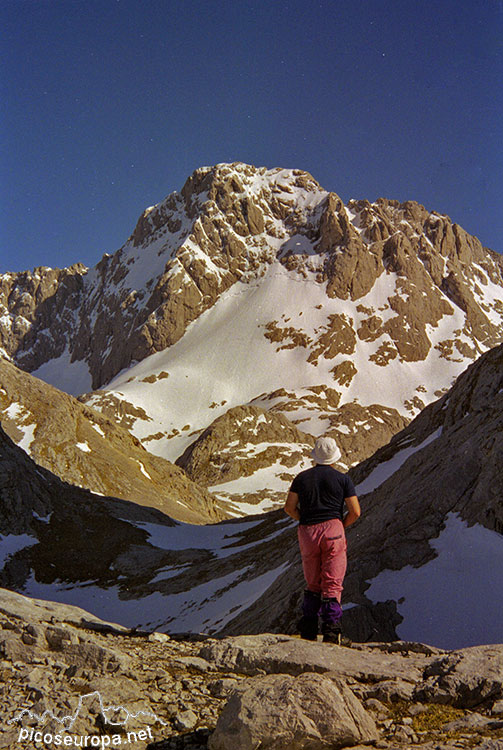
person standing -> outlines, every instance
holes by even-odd
[[[342,636],[340,621],[342,617],[341,596],[347,563],[345,529],[360,517],[361,511],[352,480],[347,475],[336,470],[334,464],[340,459],[341,454],[335,440],[329,437],[322,437],[317,439],[311,455],[316,465],[300,473],[293,480],[284,507],[286,513],[299,522],[298,537],[306,585],[299,627],[301,638],[316,641],[318,633],[318,616],[321,614],[323,641],[341,644]],[[348,511],[344,517],[344,505]]]

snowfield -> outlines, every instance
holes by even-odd
[[[322,289],[314,278],[295,277],[279,263],[272,263],[258,284],[238,282],[223,294],[215,304],[188,327],[182,339],[168,349],[150,356],[123,372],[104,389],[122,400],[143,408],[149,417],[135,420],[132,431],[152,453],[174,461],[194,439],[194,435],[231,407],[258,401],[257,396],[282,388],[293,391],[320,384],[329,385],[342,393],[341,405],[355,400],[363,406],[377,403],[390,407],[410,416],[405,405],[417,388],[421,387],[421,399],[427,403],[435,399],[435,392],[450,385],[453,378],[463,371],[472,360],[460,357],[457,363],[445,360],[433,346],[426,360],[417,362],[402,362],[396,357],[384,369],[368,359],[383,341],[366,342],[357,338],[354,354],[340,354],[331,360],[320,356],[316,365],[307,361],[310,350],[300,346],[277,350],[278,342],[270,342],[264,335],[268,323],[275,321],[282,327],[293,326],[314,339],[326,328],[330,314],[345,314],[358,327],[367,314],[355,309],[360,305],[376,308],[384,306],[396,283],[396,274],[381,274],[370,293],[356,302],[326,298],[320,307]],[[348,387],[334,383],[331,369],[349,358],[358,371]],[[440,321],[436,337],[442,339],[463,325],[464,315],[459,310]],[[302,429],[323,430],[326,425],[311,414],[309,426],[303,423]],[[163,372],[170,375],[151,383],[141,381]],[[162,438],[144,440],[163,432]],[[92,396],[88,402],[92,405],[96,402]]]
[[[397,628],[397,636],[403,640],[423,642],[445,649],[455,649],[482,644],[501,643],[503,638],[502,623],[503,601],[503,541],[501,535],[480,525],[468,526],[453,512],[446,517],[445,527],[438,538],[430,540],[430,544],[437,553],[435,559],[418,568],[408,566],[397,571],[386,570],[370,581],[370,588],[366,590],[366,596],[374,602],[392,599],[398,602],[398,612],[405,619]]]

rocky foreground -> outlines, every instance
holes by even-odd
[[[351,648],[303,641],[295,637],[277,634],[217,638],[136,632],[101,621],[77,607],[31,599],[5,589],[0,592],[0,747],[131,746],[151,749],[208,748],[212,750],[290,750],[373,746],[392,750],[404,747],[438,750],[460,748],[503,749],[503,645],[487,645],[446,652],[423,644],[403,642],[355,644]]]

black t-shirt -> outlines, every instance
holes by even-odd
[[[342,520],[344,502],[345,498],[356,495],[353,483],[349,476],[338,471],[329,465],[318,465],[302,472],[295,477],[289,490],[298,494],[299,501],[300,525],[309,525],[322,522],[336,518]]]

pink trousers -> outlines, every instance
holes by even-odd
[[[336,598],[340,601],[347,564],[345,531],[342,522],[337,518],[317,524],[298,526],[298,537],[304,573],[308,590],[320,594],[326,598]]]

